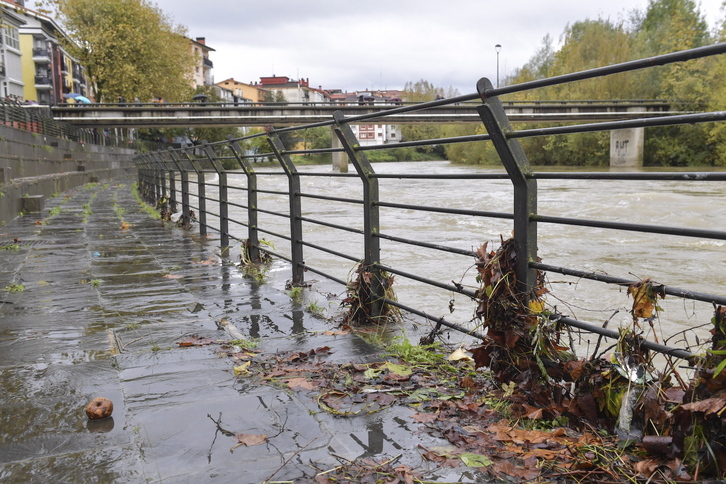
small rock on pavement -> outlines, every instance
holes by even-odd
[[[111,400],[101,397],[93,399],[86,408],[86,414],[90,420],[96,420],[105,418],[110,417],[113,411],[113,404]]]

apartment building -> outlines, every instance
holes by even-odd
[[[192,54],[197,57],[198,61],[194,68],[191,78],[191,84],[193,88],[204,86],[214,86],[214,81],[212,73],[213,63],[209,57],[210,52],[214,52],[214,49],[206,45],[206,41],[205,37],[196,37],[196,39],[190,39],[190,46]]]
[[[320,87],[312,89],[309,85],[309,79],[304,79],[294,80],[286,76],[274,76],[268,77],[260,77],[259,87],[263,90],[276,94],[281,93],[287,103],[305,103],[328,102],[330,98],[327,93]]]
[[[245,83],[238,81],[233,78],[230,78],[215,84],[215,85],[223,89],[230,90],[233,94],[235,96],[239,98],[241,102],[260,102],[264,101],[265,91],[258,86],[251,83]]]

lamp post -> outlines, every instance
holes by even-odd
[[[499,87],[499,54],[502,46],[499,44],[495,44],[495,48],[497,55],[497,66],[496,85],[498,89]]]

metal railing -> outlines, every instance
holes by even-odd
[[[0,124],[33,133],[52,136],[57,138],[98,145],[134,148],[138,148],[139,144],[138,140],[129,140],[126,129],[123,133],[118,130],[83,128],[78,127],[65,122],[53,119],[49,106],[42,105],[22,104],[15,102],[0,100]]]
[[[382,233],[379,214],[383,210],[401,210],[494,220],[511,221],[517,250],[516,272],[518,288],[525,295],[537,285],[538,271],[614,285],[630,284],[636,281],[578,269],[545,264],[538,261],[538,227],[547,224],[677,236],[718,241],[726,240],[726,231],[698,229],[542,215],[538,213],[538,180],[587,180],[609,182],[620,180],[677,180],[684,183],[726,181],[725,172],[693,173],[689,172],[645,173],[628,172],[586,173],[534,173],[518,140],[522,138],[634,128],[717,122],[726,121],[726,112],[711,112],[559,127],[515,131],[509,122],[498,96],[512,93],[725,53],[726,43],[711,46],[495,89],[487,78],[477,83],[477,93],[374,113],[347,117],[337,111],[330,120],[293,128],[269,129],[264,133],[216,143],[144,154],[136,157],[141,191],[151,203],[161,198],[170,198],[172,206],[181,205],[181,221],[188,224],[195,210],[200,233],[219,232],[222,247],[229,247],[231,240],[247,242],[253,259],[262,250],[292,263],[292,285],[304,285],[306,271],[321,275],[344,285],[348,282],[304,261],[307,251],[322,253],[343,263],[360,262],[363,270],[371,274],[369,314],[374,318],[381,314],[382,304],[388,304],[427,318],[441,325],[478,337],[482,335],[461,325],[417,309],[414,302],[401,302],[388,299],[380,281],[382,271],[424,284],[432,289],[474,297],[476,292],[452,281],[435,280],[426,274],[409,272],[382,263],[381,241],[429,249],[472,259],[474,251]],[[487,134],[361,147],[349,125],[364,122],[385,123],[388,115],[479,99],[478,112]],[[492,143],[507,173],[440,174],[376,173],[367,156],[368,151],[466,142]],[[437,179],[510,180],[512,185],[512,212],[488,211],[400,203],[380,196],[379,183],[387,179]],[[293,159],[301,155],[346,153],[356,173],[318,172],[301,172]],[[325,149],[297,149],[283,144],[281,135],[315,127],[330,127],[339,146]],[[303,228],[321,227],[362,239],[362,252],[350,254],[342,253],[332,236],[327,244],[309,241]],[[356,181],[360,196],[321,194],[301,187],[301,181],[309,177],[321,180],[339,177]],[[345,226],[323,211],[316,213],[315,206],[324,202],[362,207],[359,226]],[[593,323],[575,319],[555,310],[551,317],[564,324],[610,338],[619,338],[618,332]],[[726,297],[665,285],[664,294],[711,304],[726,305]],[[675,357],[686,358],[692,355],[689,349],[668,347],[657,342],[645,341],[642,346]],[[264,135],[271,147],[271,153],[248,153],[243,147],[250,139]],[[260,237],[266,235],[286,241],[288,248],[284,253],[261,246]],[[268,177],[285,177],[286,190],[261,189],[260,180]],[[286,219],[285,231],[274,231],[258,220],[262,216]],[[286,199],[286,210],[262,208],[262,202],[277,197]],[[269,158],[276,160],[281,170],[264,170],[254,162]],[[243,219],[231,218],[230,209],[247,216]],[[229,194],[233,191],[243,194],[244,202]]]

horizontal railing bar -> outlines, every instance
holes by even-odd
[[[261,251],[262,251],[272,256],[276,257],[280,259],[288,262],[292,264],[294,262],[288,257],[270,250],[266,247],[264,247],[257,245],[256,247]]]
[[[250,189],[247,187],[239,187],[231,185],[229,185],[227,186],[228,190],[244,191],[248,191]],[[228,173],[229,175],[229,172]]]
[[[257,227],[258,232],[264,233],[281,238],[282,239],[290,241],[292,237],[273,232],[262,228]]]
[[[360,258],[355,257],[320,246],[319,245],[303,241],[299,241],[305,246],[310,247],[335,256],[355,262],[359,262]]]
[[[535,262],[530,262],[529,266],[537,269],[595,281],[624,286],[639,282],[638,281],[589,272],[572,269]],[[665,294],[680,297],[685,299],[703,301],[701,302],[712,303],[726,306],[726,297],[694,291],[690,291],[670,286],[664,285],[663,288]]]
[[[258,207],[256,210],[258,212],[285,218],[289,218],[290,217],[289,213],[282,213],[276,212],[269,210],[263,209]]]
[[[234,202],[230,201],[226,201],[229,206],[233,206],[238,208],[247,209],[248,209],[248,206]]]
[[[484,179],[509,180],[507,173],[482,173],[480,174],[373,174],[372,178],[387,179],[429,179],[433,180],[442,179]]]
[[[281,176],[286,177],[286,175],[284,171],[275,172],[255,171],[254,174],[260,176]]]
[[[229,218],[229,222],[245,227],[249,228],[249,224],[248,224],[244,222]]]
[[[257,193],[262,193],[287,196],[291,195],[288,193],[290,192],[273,191],[267,190],[263,190],[259,189],[258,188]]]
[[[340,279],[336,277],[319,270],[307,265],[303,264],[304,270],[312,272],[327,278],[344,286],[347,286],[347,282]]]
[[[301,197],[314,199],[334,201],[347,203],[364,204],[362,200],[344,198],[320,195],[303,193],[298,193]]]
[[[601,131],[611,131],[620,129],[654,127],[671,126],[675,125],[701,123],[720,121],[726,120],[726,111],[719,111],[717,112],[677,115],[662,117],[642,118],[631,120],[611,121],[605,122],[556,127],[531,129],[516,131],[506,134],[507,138],[521,138],[536,137],[569,134],[578,134]]]
[[[654,233],[664,235],[669,235],[704,238],[719,240],[726,240],[726,232],[702,229],[695,229],[671,227],[663,227],[659,226],[633,223],[611,222],[581,219],[574,219],[562,217],[538,215],[530,215],[530,220],[542,223],[551,223],[563,225],[583,226],[588,227],[647,233]]]
[[[298,175],[302,177],[335,177],[354,178],[358,179],[360,176],[354,173],[330,172],[298,172]]]
[[[419,276],[389,267],[378,264],[376,264],[378,268],[393,274],[399,275],[403,277],[443,289],[449,291],[463,294],[471,298],[476,298],[476,293],[460,287],[448,285]]]
[[[455,248],[441,245],[407,239],[380,233],[376,236],[382,239],[393,241],[410,245],[418,246],[450,253],[472,257],[476,256],[475,252]]]
[[[383,298],[385,303],[399,308],[427,319],[435,322],[441,325],[457,331],[477,338],[482,340],[486,339],[484,335],[474,330],[469,330],[457,324],[449,322],[442,318],[432,316],[424,312],[387,298]]]
[[[554,314],[549,317],[554,321],[562,322],[563,324],[607,337],[613,339],[619,339],[621,336],[619,332],[596,325],[578,320],[559,314]],[[684,359],[692,358],[695,354],[683,349],[674,348],[646,340],[642,340],[641,346],[659,353]]]
[[[671,63],[691,60],[718,54],[726,53],[726,42],[662,55],[626,62],[548,78],[487,90],[483,95],[490,97],[546,87],[603,76],[637,70],[655,66],[661,66]]]
[[[597,180],[621,180],[644,181],[725,181],[726,179],[726,172],[677,172],[673,173],[667,172],[640,173],[630,172],[611,172],[605,173],[591,172],[569,173],[564,172],[548,173],[537,172],[527,176],[530,178],[541,180],[561,180],[574,179]]]
[[[429,146],[433,144],[441,145],[446,144],[451,144],[469,142],[490,140],[492,138],[487,134],[483,134],[479,135],[471,135],[443,138],[412,141],[395,143],[395,145],[382,145],[362,146],[358,149],[362,151],[384,149],[391,149],[424,146]]]
[[[306,149],[294,150],[286,150],[284,154],[293,155],[298,155],[319,154],[323,154],[341,152],[345,150],[342,148],[334,148],[329,148]]]
[[[300,220],[307,222],[340,230],[358,234],[363,236],[364,230],[356,229],[335,224],[305,217],[300,217]]]
[[[462,209],[453,209],[437,207],[421,206],[403,204],[399,204],[387,202],[378,202],[377,205],[381,207],[391,208],[410,209],[420,211],[466,215],[479,216],[493,218],[512,219],[514,218],[513,214],[494,212],[478,211]]]

